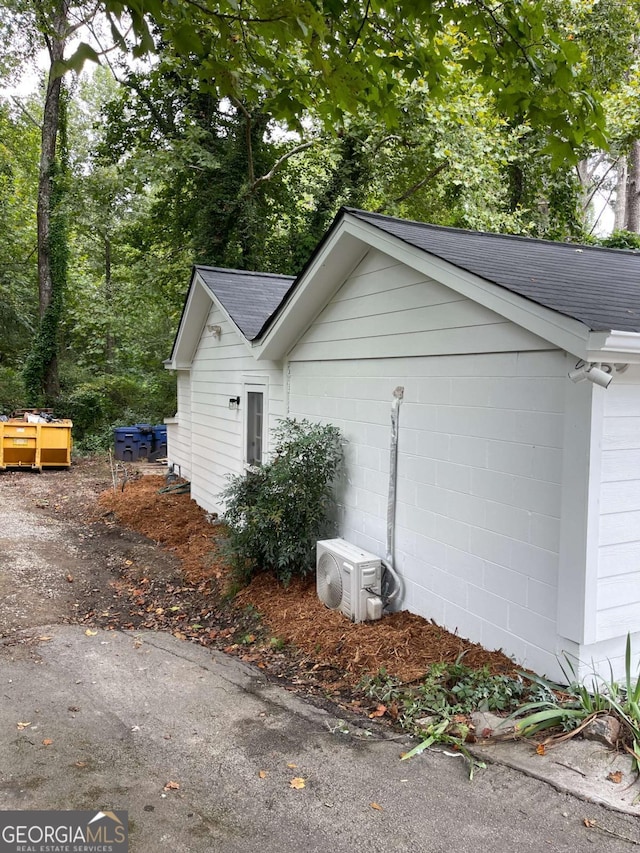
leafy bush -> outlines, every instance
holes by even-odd
[[[9,414],[15,409],[23,407],[25,403],[25,391],[21,375],[18,371],[10,367],[0,366],[0,414]]]
[[[170,376],[142,378],[130,375],[103,375],[91,380],[78,383],[63,392],[56,404],[56,413],[72,419],[75,448],[81,452],[93,452],[107,449],[113,445],[113,427],[146,422],[157,423],[175,411],[175,380]]]
[[[614,248],[636,250],[640,250],[640,235],[634,232],[623,230],[619,230],[606,237],[599,240],[600,245],[610,248]]]
[[[281,422],[273,432],[275,444],[273,461],[252,468],[245,474],[232,477],[222,496],[226,508],[224,519],[228,526],[227,553],[237,574],[245,580],[259,570],[271,571],[286,585],[294,575],[304,575],[313,569],[315,541],[326,533],[333,504],[332,485],[342,459],[341,433],[335,426],[314,424],[306,420],[287,419]]]

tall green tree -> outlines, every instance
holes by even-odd
[[[473,0],[443,0],[426,5],[420,0],[255,0],[244,5],[234,0],[165,3],[155,0],[105,0],[104,7],[114,33],[125,47],[123,16],[127,11],[137,53],[155,49],[155,33],[178,54],[193,59],[204,86],[217,95],[251,104],[262,101],[264,113],[296,126],[309,110],[331,125],[362,110],[375,113],[387,124],[394,125],[398,117],[395,89],[404,83],[423,78],[432,99],[442,97],[442,83],[449,76],[452,62],[475,74],[485,90],[493,95],[501,112],[512,117],[526,117],[533,126],[549,134],[549,144],[557,159],[572,155],[573,149],[587,138],[602,142],[602,114],[584,70],[582,50],[571,33],[565,34],[555,24],[558,15],[549,15],[550,3]],[[455,48],[442,35],[450,30],[456,34]],[[91,49],[82,44],[77,54],[87,56]]]

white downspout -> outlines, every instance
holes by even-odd
[[[394,567],[395,516],[396,510],[398,440],[399,414],[400,404],[403,398],[404,392],[404,386],[398,386],[394,389],[391,410],[391,433],[390,456],[389,485],[387,512],[387,529],[386,556],[383,562],[386,572],[392,577],[393,589],[383,597],[385,607],[394,602],[399,596],[402,590],[402,582]],[[384,584],[388,589],[389,585],[389,580],[385,575]]]

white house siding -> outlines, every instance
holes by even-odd
[[[615,638],[626,637],[627,632],[637,630],[640,620],[640,366],[632,365],[623,374],[617,373],[606,392],[598,390],[603,398],[602,448],[600,498],[600,521],[599,538],[596,633],[598,645],[590,651],[600,658],[605,656],[603,650],[610,647],[610,653],[615,653],[615,668],[620,673],[624,671],[622,656],[624,647],[619,644],[605,642]],[[640,633],[632,637],[632,646],[637,656],[640,649]]]
[[[338,424],[346,437],[346,479],[341,492],[342,517],[341,536],[381,556],[385,553],[391,402],[395,386],[405,386],[400,418],[395,561],[406,586],[402,606],[491,648],[501,648],[537,671],[558,675],[556,655],[563,645],[556,629],[564,396],[566,369],[564,354],[492,313],[376,253],[369,255],[289,355],[290,414]]]
[[[191,463],[192,452],[191,447],[191,394],[190,371],[180,369],[177,373],[177,410],[175,418],[169,418],[165,420],[167,428],[167,448],[169,464],[178,473],[186,479],[191,479],[192,472]]]
[[[251,379],[268,381],[267,415],[269,431],[284,412],[282,369],[270,363],[258,365],[236,330],[216,306],[212,306],[191,366],[191,435],[192,451],[191,494],[199,505],[210,511],[221,511],[219,495],[227,483],[227,475],[240,473],[243,469],[243,428],[244,406],[234,409],[229,409],[229,398],[238,396],[242,397],[245,382]],[[216,337],[207,329],[207,325],[221,326],[220,338]]]

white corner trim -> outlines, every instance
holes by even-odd
[[[557,624],[560,636],[580,644],[596,642],[598,558],[600,511],[601,452],[605,395],[608,391],[589,382],[579,383],[566,382],[563,449],[561,527],[559,557]]]

